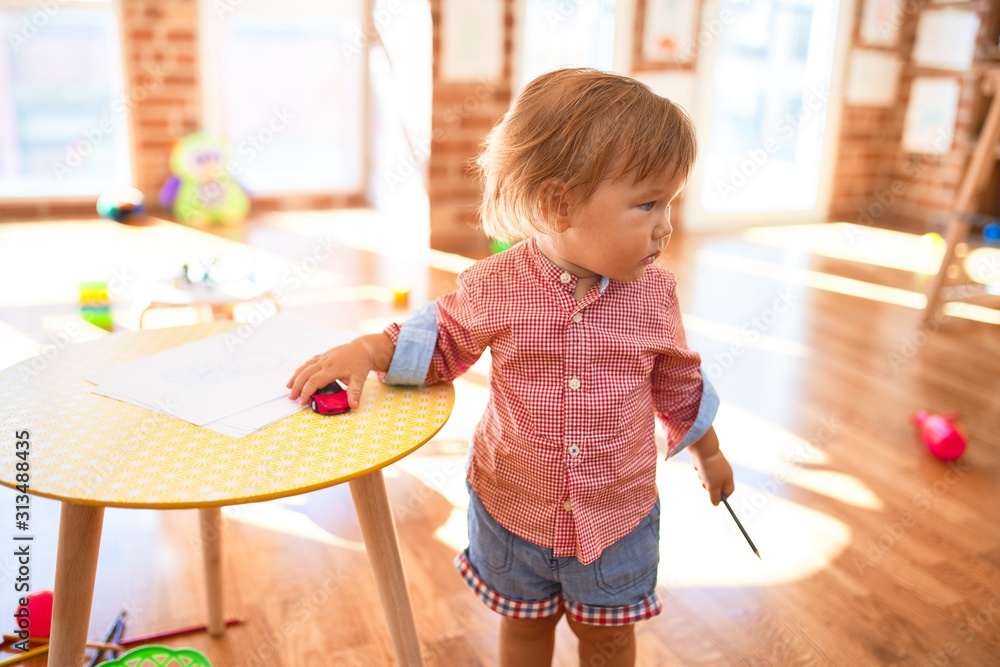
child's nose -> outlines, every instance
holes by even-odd
[[[670,236],[672,233],[672,226],[670,222],[669,211],[664,218],[654,231],[654,238],[658,239]]]

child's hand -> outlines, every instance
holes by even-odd
[[[336,380],[340,380],[347,384],[348,402],[351,409],[358,409],[363,386],[370,370],[387,371],[394,351],[394,344],[384,333],[359,337],[347,344],[335,347],[322,354],[313,357],[298,368],[285,386],[291,389],[289,398],[295,401],[297,397],[302,405],[307,405],[315,392]]]
[[[705,457],[701,457],[694,453],[691,454],[695,462],[695,468],[699,473],[702,480],[702,486],[709,492],[712,505],[718,505],[723,495],[728,498],[734,492],[734,481],[732,468],[720,450],[715,453]]]
[[[691,445],[688,449],[694,463],[695,470],[699,471],[703,487],[709,492],[712,505],[718,505],[723,494],[728,498],[734,492],[734,482],[732,469],[719,447],[719,443],[714,427],[710,427],[701,439]]]

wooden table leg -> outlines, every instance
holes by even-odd
[[[95,581],[103,521],[104,508],[62,502],[58,543],[50,647],[47,663],[52,667],[79,667],[84,659]]]
[[[222,575],[221,560],[222,522],[221,507],[207,507],[199,509],[208,606],[208,627],[210,636],[220,636],[224,634],[226,628],[223,617]]]
[[[377,470],[364,476],[350,481],[350,488],[382,605],[394,646],[398,664],[402,667],[423,666],[423,662],[406,581],[399,552],[398,541],[381,470]]]

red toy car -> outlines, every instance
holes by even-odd
[[[329,415],[341,414],[350,410],[348,402],[348,396],[346,391],[336,380],[328,385],[316,391],[312,398],[311,406],[314,411],[320,414]]]

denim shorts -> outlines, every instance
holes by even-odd
[[[489,514],[471,488],[468,516],[470,546],[455,558],[455,565],[467,583],[487,606],[500,614],[517,618],[540,618],[555,615],[564,610],[572,620],[586,624],[607,626],[624,625],[651,618],[662,612],[662,604],[655,590],[659,557],[659,498],[650,512],[632,531],[605,549],[597,560],[583,566],[576,557],[553,557],[553,549],[533,544],[508,531]]]

